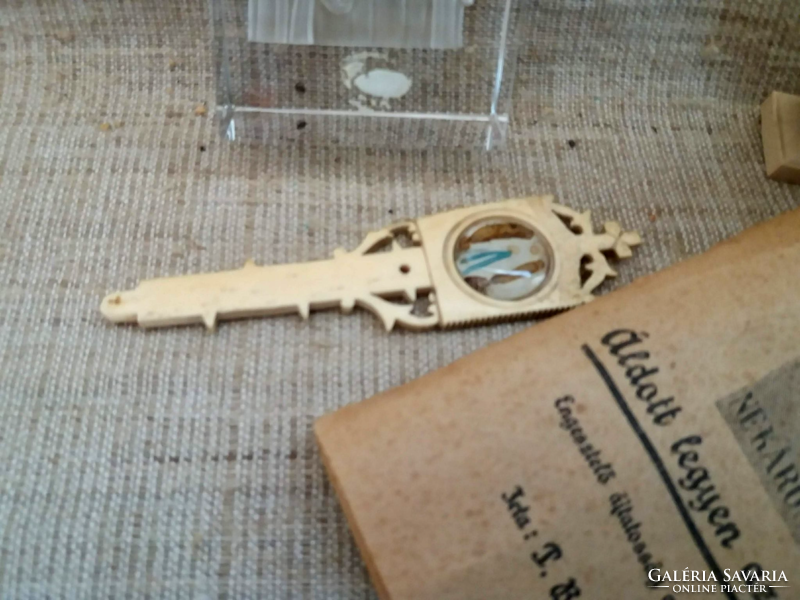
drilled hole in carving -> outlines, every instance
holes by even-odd
[[[371,247],[367,252],[367,254],[387,253],[392,251],[391,237],[381,240]]]
[[[583,227],[579,225],[574,223],[573,217],[569,216],[570,215],[557,214],[558,217],[564,224],[569,230],[578,235],[583,234]]]
[[[419,246],[419,242],[414,240],[414,238],[407,227],[400,226],[396,229],[391,231],[382,239],[376,242],[367,250],[366,254],[373,254],[385,252],[390,252],[394,250],[398,247],[402,249]]]
[[[425,317],[430,316],[433,314],[430,308],[433,303],[428,295],[424,295],[419,297],[414,303],[414,307],[410,314],[420,317]]]
[[[394,232],[394,239],[400,247],[405,248],[411,247],[415,245],[411,235],[407,229],[402,229]]]
[[[581,286],[584,286],[593,273],[589,268],[593,261],[593,258],[589,255],[584,255],[581,259],[580,266],[580,270]]]
[[[404,264],[399,267],[400,272],[404,274],[408,274],[411,270],[410,266]]]
[[[378,294],[376,296],[389,303],[400,306],[405,306],[410,309],[409,314],[417,316],[428,316],[432,314],[428,308],[434,304],[429,297],[433,291],[429,289],[417,290],[417,297],[414,301],[410,301],[403,292]]]
[[[379,298],[393,304],[400,305],[410,305],[410,303],[402,292],[395,292],[397,293],[392,293],[374,294]]]

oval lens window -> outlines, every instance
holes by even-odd
[[[539,233],[524,224],[508,219],[491,219],[478,222],[466,229],[457,240],[454,253],[455,264],[459,274],[472,289],[492,299],[506,301],[520,300],[531,296],[543,287],[551,268],[552,259],[548,244]]]

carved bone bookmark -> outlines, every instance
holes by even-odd
[[[337,307],[349,313],[356,305],[374,312],[389,331],[397,324],[417,330],[469,324],[563,310],[593,300],[592,292],[605,278],[617,275],[607,262],[605,252],[625,259],[632,255],[631,247],[642,243],[638,233],[624,231],[617,222],[606,222],[604,233],[593,233],[589,211],[580,213],[555,203],[550,195],[459,209],[394,225],[369,235],[355,251],[335,250],[333,259],[299,264],[257,266],[250,260],[240,270],[143,281],[135,290],[110,294],[101,303],[101,313],[114,323],[137,323],[144,328],[202,323],[212,330],[218,320],[296,313],[307,319],[311,311]]]

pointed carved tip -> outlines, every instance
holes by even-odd
[[[250,258],[246,260],[244,264],[244,268],[251,268],[257,266],[252,258]]]
[[[203,315],[202,318],[203,323],[206,327],[208,331],[213,331],[216,329],[217,321],[217,314],[214,312],[210,312]]]
[[[625,231],[617,221],[609,221],[604,224],[605,234],[615,237],[610,249],[619,259],[630,258],[632,255],[632,247],[640,245],[642,241],[640,234],[636,231]]]
[[[611,235],[617,236],[621,236],[622,230],[621,225],[616,221],[608,221],[604,223],[604,228],[605,232]]]
[[[573,232],[579,235],[592,235],[593,229],[591,215],[591,210],[587,210],[578,214],[573,219],[570,228]]]
[[[635,231],[631,231],[623,233],[623,238],[629,246],[637,246],[643,243],[642,237],[639,232]]]
[[[346,299],[342,299],[340,303],[340,307],[341,311],[345,314],[351,314],[355,307],[355,299],[351,298]]]
[[[308,320],[310,316],[310,305],[306,303],[298,306],[298,311],[300,315],[303,320]]]

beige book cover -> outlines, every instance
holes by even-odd
[[[800,599],[800,210],[755,227],[703,254],[484,349],[434,373],[320,419],[315,429],[327,468],[381,598],[421,600],[687,598],[693,596],[733,599]]]

